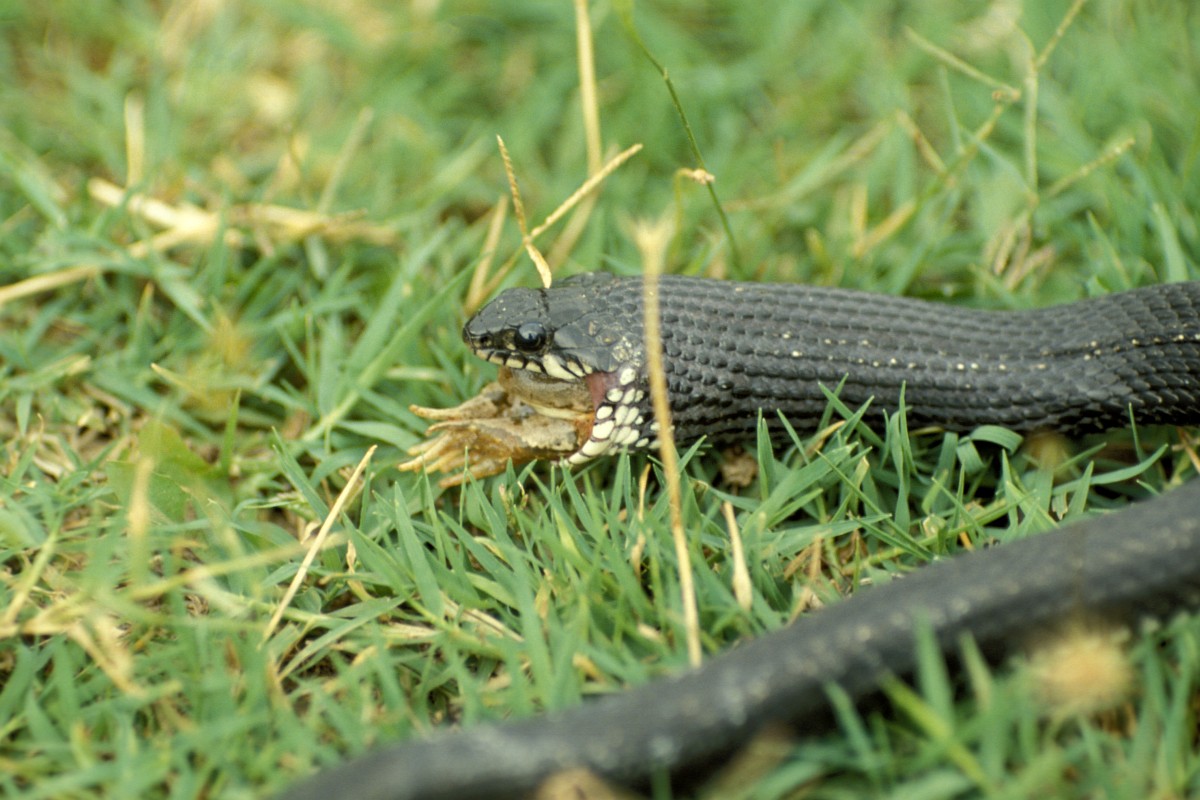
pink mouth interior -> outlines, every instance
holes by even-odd
[[[591,427],[595,420],[595,411],[605,402],[605,396],[609,389],[617,385],[617,381],[614,373],[606,372],[591,372],[584,379],[590,394],[593,405],[593,414],[587,430],[583,432],[586,438],[591,436]]]
[[[607,391],[617,385],[614,373],[604,372],[594,372],[587,375],[584,380],[589,389],[594,408],[597,409],[605,402],[605,398]]]

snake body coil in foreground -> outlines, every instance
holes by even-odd
[[[553,772],[583,766],[619,783],[638,783],[657,770],[678,774],[709,763],[772,723],[788,723],[801,731],[829,709],[825,686],[836,683],[854,699],[870,693],[885,674],[911,672],[917,626],[925,624],[944,650],[968,632],[990,656],[1000,656],[1035,630],[1076,615],[1126,624],[1200,606],[1200,483],[1194,482],[1155,500],[1049,534],[955,557],[801,618],[792,626],[715,657],[701,668],[561,713],[512,723],[484,725],[386,749],[318,776],[283,795],[290,800],[346,795],[368,799],[505,797],[526,794]],[[813,425],[828,404],[822,385],[853,407],[871,400],[873,410],[896,410],[902,394],[909,421],[961,430],[989,423],[1021,430],[1051,428],[1074,432],[1138,423],[1200,423],[1200,283],[1170,284],[1037,311],[986,312],[838,290],[744,284],[665,277],[658,288],[670,401],[678,441],[737,438],[753,431],[760,413],[771,424],[781,412],[797,429]],[[640,280],[593,274],[544,290],[510,289],[468,322],[463,336],[476,353],[524,375],[532,403],[543,385],[555,388],[545,413],[592,413],[591,432],[570,461],[651,445],[656,436],[646,385]]]

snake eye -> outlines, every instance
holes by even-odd
[[[528,322],[519,326],[515,333],[515,342],[518,348],[526,352],[535,352],[540,351],[546,342],[547,334],[545,327],[539,322]]]

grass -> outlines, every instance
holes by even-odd
[[[17,797],[257,797],[344,756],[446,724],[534,714],[677,670],[687,663],[676,555],[654,461],[623,458],[572,473],[538,465],[448,491],[394,468],[425,428],[406,406],[457,403],[492,377],[457,341],[464,296],[508,187],[494,136],[508,145],[532,227],[583,182],[594,162],[581,112],[573,7],[566,3],[177,3],[0,3],[0,209],[0,794]],[[1005,309],[1041,305],[1163,280],[1198,277],[1200,18],[1184,4],[1091,0],[1057,39],[1069,2],[637,3],[636,32],[668,72],[736,241],[737,257],[707,188],[679,173],[698,166],[666,86],[622,24],[619,4],[592,4],[602,155],[639,143],[645,148],[606,180],[601,195],[538,242],[555,268],[639,270],[633,222],[671,218],[671,271],[844,285]],[[685,457],[683,502],[705,653],[785,624],[806,608],[959,549],[1043,532],[1066,518],[1144,498],[1194,476],[1194,432],[1150,429],[1072,444],[1057,475],[1009,433],[984,429],[971,436],[865,429],[850,408],[830,412],[851,422],[790,452],[751,447],[760,477],[744,491],[722,484],[716,453]],[[875,713],[842,708],[839,735],[793,743],[774,768],[737,777],[750,797],[1184,797],[1200,792],[1195,716],[1200,624],[1185,618],[1131,641],[1135,692],[1126,704],[1103,716],[1048,720],[1019,673],[992,672],[970,659],[958,693],[935,655]],[[330,518],[329,537],[290,602],[283,602],[314,532]],[[512,220],[499,229],[495,262],[522,251]],[[722,508],[734,509],[746,556],[734,553]],[[504,283],[537,282],[522,260]],[[376,444],[364,479],[350,474]]]

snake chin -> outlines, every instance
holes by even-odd
[[[499,370],[498,381],[507,392],[547,417],[572,421],[583,431],[581,447],[565,457],[566,464],[579,465],[597,457],[625,450],[651,446],[653,442],[645,430],[647,421],[641,407],[646,392],[638,384],[636,370],[624,369],[614,372],[592,371],[585,376],[568,380],[559,379],[544,373],[505,365]]]
[[[588,437],[578,451],[566,459],[567,464],[578,465],[600,456],[631,449],[643,449],[656,443],[648,436],[646,416],[641,409],[647,393],[639,384],[637,371],[631,368],[624,368],[615,372],[594,372],[584,379],[595,407],[593,423]],[[656,429],[656,423],[648,427]]]
[[[501,366],[497,381],[504,390],[546,417],[571,420],[581,429],[580,445],[575,451],[566,455],[564,460],[571,464],[580,464],[611,451],[611,442],[606,434],[607,428],[599,423],[613,415],[614,410],[605,398],[609,387],[617,382],[610,373],[594,372],[585,377],[565,380],[530,370]]]

